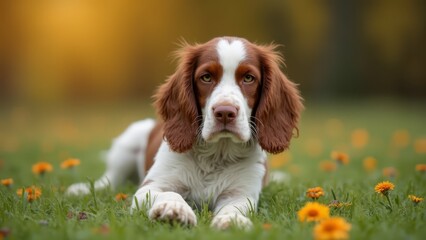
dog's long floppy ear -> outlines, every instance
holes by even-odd
[[[192,46],[188,44],[184,43],[181,49],[175,53],[179,60],[178,66],[174,74],[169,77],[164,84],[162,84],[154,96],[155,101],[154,105],[164,122],[164,135],[170,147],[173,151],[181,153],[191,149],[196,139],[197,132],[200,123],[197,121],[198,111],[193,85],[193,76],[199,53],[199,45]]]
[[[270,45],[268,46],[257,46],[257,50],[261,61],[262,71],[262,86],[259,100],[255,114],[255,120],[257,131],[257,135],[259,143],[263,149],[270,153],[276,154],[286,150],[289,146],[294,130],[298,131],[297,127],[300,115],[303,108],[302,100],[295,84],[287,79],[280,69],[280,66],[283,62],[282,58],[276,50],[277,45]]]

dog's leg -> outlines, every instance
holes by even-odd
[[[186,161],[184,155],[175,153],[170,151],[167,144],[164,140],[156,157],[156,161],[148,173],[141,186],[134,195],[131,210],[133,212],[138,209],[146,210],[150,219],[155,220],[180,223],[181,225],[194,226],[198,223],[194,212],[184,199],[188,191],[188,187],[181,178],[184,175],[191,172],[192,165]]]
[[[147,210],[149,218],[153,220],[158,220],[172,223],[175,222],[188,226],[193,226],[197,225],[197,221],[196,216],[194,212],[181,195],[175,192],[169,191],[164,192],[160,187],[148,183],[148,184],[139,189],[135,194],[131,208],[132,213],[138,209]]]
[[[217,196],[214,211],[214,217],[212,220],[211,226],[218,229],[226,229],[233,225],[242,229],[250,229],[252,226],[252,222],[247,216],[247,215],[256,211],[259,197],[262,187],[262,176],[266,173],[262,163],[257,163],[253,165],[245,167],[243,172],[238,172],[238,169],[229,168],[227,174],[221,177],[227,179],[232,183],[229,187],[225,189]]]
[[[115,139],[111,148],[106,155],[106,162],[107,168],[102,177],[95,181],[94,186],[95,190],[103,189],[108,187],[115,188],[124,182],[130,175],[136,171],[138,171],[140,178],[143,178],[143,170],[137,168],[141,168],[145,159],[145,152],[148,139],[150,133],[155,124],[155,121],[151,119],[136,122],[129,126],[124,133],[122,133],[119,137]],[[66,194],[73,195],[86,194],[90,193],[90,185],[87,183],[78,183],[70,186],[67,190]],[[142,163],[137,163],[139,161]]]
[[[238,196],[232,196],[219,198],[217,204],[215,208],[215,215],[212,221],[211,226],[215,228],[223,230],[228,228],[232,225],[242,229],[250,229],[252,226],[252,222],[246,215],[251,211],[255,211],[258,199],[253,197],[242,196],[236,195]]]

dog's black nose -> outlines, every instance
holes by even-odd
[[[222,105],[224,106],[218,106],[213,109],[213,111],[214,115],[217,120],[218,121],[224,124],[230,123],[234,121],[237,116],[238,112],[238,110],[236,107],[227,105]]]

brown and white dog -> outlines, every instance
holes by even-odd
[[[176,71],[159,89],[155,95],[155,106],[162,120],[156,121],[149,119],[134,123],[120,136],[116,139],[107,155],[107,171],[94,185],[96,190],[108,187],[114,188],[121,184],[133,173],[137,171],[142,183],[134,196],[132,211],[142,206],[146,206],[150,218],[154,220],[176,221],[186,225],[197,225],[197,220],[193,210],[187,202],[197,204],[208,203],[214,214],[212,226],[220,229],[227,228],[232,223],[242,228],[251,227],[251,222],[246,215],[249,210],[256,207],[266,174],[266,152],[278,153],[287,149],[294,132],[297,128],[300,113],[303,107],[301,98],[295,84],[288,80],[280,69],[282,59],[275,49],[276,45],[260,46],[241,38],[231,37],[220,37],[203,44],[185,45],[178,52],[179,64]],[[89,184],[79,183],[69,187],[67,194],[89,194]]]

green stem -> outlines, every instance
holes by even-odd
[[[392,210],[392,204],[388,195],[389,194],[385,194],[385,196],[389,204],[390,209]]]

